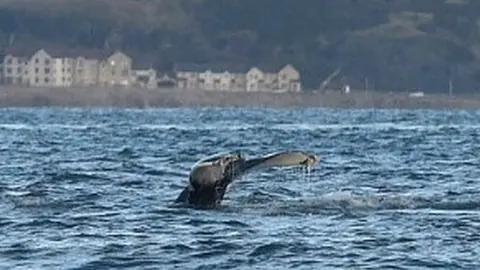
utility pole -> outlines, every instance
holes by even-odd
[[[456,67],[455,65],[448,67],[449,83],[448,81],[449,87],[449,96],[452,97],[453,95],[454,88],[453,83],[454,78],[456,74]]]
[[[453,95],[453,81],[451,77],[449,80],[449,96],[452,97]]]

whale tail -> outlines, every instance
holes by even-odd
[[[189,185],[185,187],[175,201],[177,203],[187,203],[195,205],[209,206],[218,204],[222,201],[227,188],[230,183],[237,178],[252,171],[264,169],[272,167],[300,166],[311,168],[319,162],[319,157],[300,150],[287,150],[252,159],[246,159],[237,151],[206,158],[196,163],[190,174]]]
[[[319,161],[319,157],[315,155],[308,153],[304,151],[296,150],[288,150],[271,154],[261,157],[248,160],[245,162],[243,170],[246,172],[274,167],[297,166],[304,166],[310,168],[316,165]]]

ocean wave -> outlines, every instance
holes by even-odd
[[[308,198],[284,200],[277,200],[279,197],[271,197],[268,203],[264,198],[259,201],[255,198],[249,197],[248,201],[244,201],[243,205],[234,204],[233,208],[226,211],[239,211],[247,213],[253,213],[269,215],[281,215],[326,214],[353,213],[387,211],[401,211],[414,212],[418,211],[467,213],[476,212],[480,213],[480,200],[470,199],[464,199],[434,198],[436,199],[407,195],[357,195],[350,191],[341,191],[314,198]]]

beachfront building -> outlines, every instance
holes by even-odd
[[[103,61],[97,59],[65,52],[56,52],[56,55],[52,55],[44,49],[40,49],[29,56],[28,53],[11,52],[6,54],[1,63],[2,67],[0,71],[3,84],[13,84],[38,87],[59,87],[82,86],[93,86],[97,85],[108,86],[130,86],[135,79],[135,75],[132,70],[132,58],[119,51],[115,52]],[[155,84],[156,78],[150,81],[151,75],[156,76],[152,70],[136,72],[141,77],[147,73],[149,78],[146,86],[150,87]]]
[[[246,91],[249,92],[255,92],[260,91],[265,89],[265,85],[264,84],[265,80],[265,76],[264,72],[259,69],[255,67],[253,67],[247,72],[246,77]]]
[[[196,65],[178,65],[175,70],[177,81],[177,87],[183,89],[195,89],[225,91],[244,91],[248,92],[269,91],[273,92],[282,91],[289,91],[296,92],[301,91],[300,73],[291,65],[287,65],[278,71],[265,71],[257,67],[251,67],[248,71],[223,68],[207,67]]]
[[[99,74],[99,84],[103,86],[129,86],[133,83],[132,68],[132,59],[123,52],[117,51],[106,59],[100,63]]]
[[[53,56],[44,49],[40,49],[34,53],[29,57],[24,54],[19,56],[19,52],[9,53],[4,57],[3,62],[2,77],[4,78],[1,83],[9,85],[20,85],[38,87],[69,87],[73,85],[91,85],[96,84],[97,70],[96,60],[88,59],[81,57],[76,58],[62,55],[61,54]]]
[[[177,87],[181,89],[185,89],[192,90],[199,89],[200,84],[199,79],[199,74],[204,71],[200,65],[192,64],[177,64],[174,69],[175,75],[176,75]]]
[[[13,53],[8,53],[3,59],[2,67],[1,71],[2,83],[5,84],[22,84],[22,80],[25,66],[28,60],[27,58]]]
[[[299,92],[302,88],[300,74],[291,64],[286,65],[279,69],[269,69],[261,67],[252,67],[248,69],[231,65],[215,65],[177,64],[173,70],[173,76],[166,76],[169,78],[157,78],[157,73],[150,63],[146,68],[133,68],[133,59],[122,51],[116,51],[106,56],[103,51],[88,56],[88,51],[62,51],[56,50],[54,55],[42,49],[33,52],[26,52],[20,53],[6,50],[3,59],[0,59],[0,83],[5,84],[15,84],[28,86],[51,87],[79,87],[102,86],[106,87],[113,86],[157,88],[161,84],[165,86],[175,85],[180,89],[223,91],[238,91],[253,92],[262,91],[277,92],[286,91]]]
[[[278,72],[278,89],[283,90],[294,92],[300,92],[302,88],[300,74],[292,65],[289,64],[284,67]]]
[[[136,69],[132,70],[133,76],[133,81],[134,85],[138,87],[152,89],[157,87],[157,75],[156,71],[152,68],[148,68],[150,69]]]
[[[56,58],[52,59],[53,63],[52,68],[52,85],[56,87],[69,87],[73,84],[74,70],[74,65],[75,59],[66,57],[64,58]]]
[[[246,85],[246,74],[239,72],[233,72],[232,75],[232,79],[230,87],[230,91],[245,91]]]
[[[75,60],[73,67],[73,73],[74,71],[73,80],[73,85],[78,86],[94,86],[98,84],[98,80],[99,66],[100,61],[96,59],[90,59],[83,56],[78,56]]]
[[[22,78],[22,83],[30,86],[43,87],[54,86],[55,84],[53,70],[52,71],[53,63],[54,58],[43,49],[41,49],[32,55],[30,59],[25,63],[24,68],[24,72]]]
[[[162,73],[163,74],[158,74],[156,80],[158,88],[159,87],[167,87],[171,88],[176,86],[176,80],[174,76],[175,76],[174,74]]]
[[[199,88],[206,90],[216,90],[220,91],[225,90],[230,90],[233,78],[233,74],[232,74],[226,70],[224,71],[207,69],[203,72],[199,72],[198,79],[199,83],[198,84]]]

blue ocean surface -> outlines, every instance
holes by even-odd
[[[480,112],[472,111],[299,109],[229,108],[122,109],[9,108],[0,110],[0,269],[329,269],[480,269]],[[292,148],[306,150],[321,156],[319,164],[307,175],[301,168],[273,168],[246,175],[231,186],[222,205],[218,209],[200,210],[176,205],[172,202],[186,185],[190,168],[199,159],[219,152],[239,150],[252,157]]]

